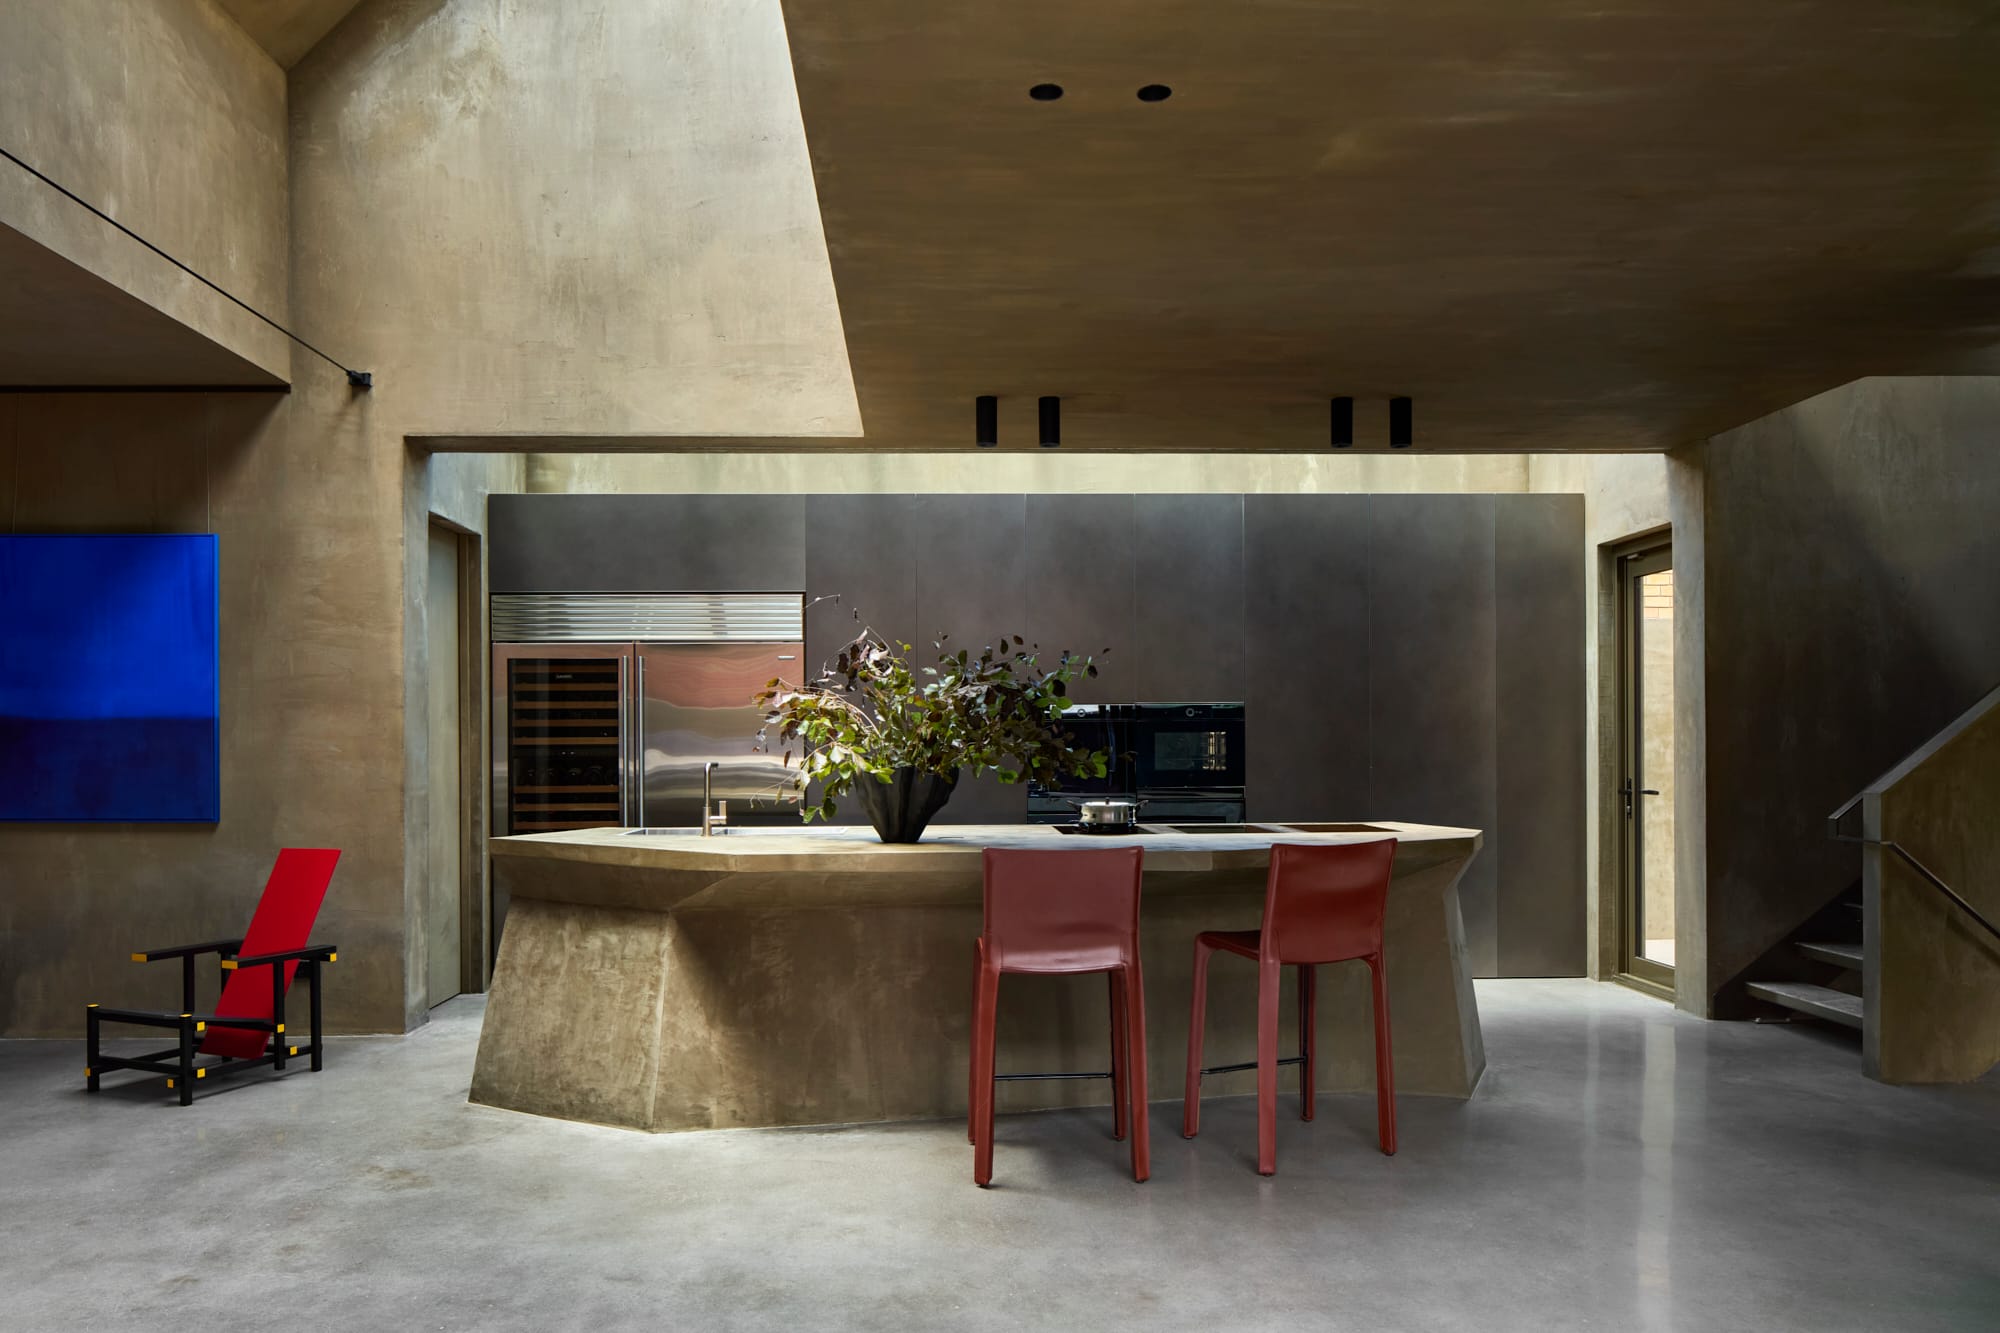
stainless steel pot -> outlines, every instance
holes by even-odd
[[[1129,797],[1084,798],[1078,801],[1078,823],[1084,827],[1095,830],[1127,830],[1136,827],[1137,815],[1141,802]]]

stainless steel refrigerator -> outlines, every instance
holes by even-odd
[[[493,690],[494,828],[501,835],[589,828],[694,826],[700,822],[704,768],[713,761],[712,797],[728,801],[732,824],[797,821],[797,807],[779,802],[789,776],[778,754],[754,749],[762,717],[752,700],[773,676],[798,682],[802,666],[802,600],[798,595],[603,597],[529,595],[494,598]],[[635,629],[678,638],[581,641],[561,636],[609,629]],[[504,641],[537,630],[555,635],[526,641]]]

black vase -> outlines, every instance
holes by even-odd
[[[897,769],[887,784],[864,774],[854,786],[875,830],[884,843],[914,843],[920,839],[929,822],[948,801],[958,780],[957,770],[946,776],[906,767]]]

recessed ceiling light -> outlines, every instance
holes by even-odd
[[[1138,89],[1137,94],[1138,99],[1144,102],[1160,102],[1168,99],[1172,94],[1172,90],[1169,86],[1162,84],[1148,84]]]
[[[1060,99],[1064,93],[1064,89],[1059,84],[1051,83],[1041,83],[1030,88],[1029,95],[1032,99],[1039,101],[1052,101]]]

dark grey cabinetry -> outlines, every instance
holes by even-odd
[[[1369,553],[1368,496],[1244,496],[1243,503],[1245,681],[1248,815],[1252,820],[1321,819],[1326,811],[1369,811],[1368,649]]]
[[[1127,699],[1151,702],[1196,701],[1241,701],[1246,698],[1245,641],[1244,497],[1237,495],[1143,495],[1133,496],[1133,547],[1135,566],[1135,602],[1132,650],[1119,674],[1133,683]]]
[[[493,593],[582,592],[790,591],[803,587],[805,576],[804,497],[745,495],[494,495],[489,500],[489,582]]]
[[[1505,976],[1566,976],[1587,971],[1586,869],[1583,824],[1587,762],[1585,723],[1586,674],[1580,641],[1587,620],[1580,558],[1583,509],[1581,496],[1495,496],[1496,695],[1503,703],[1496,720],[1497,803],[1492,825],[1500,834],[1493,858],[1498,886],[1496,973]]]
[[[1052,665],[1063,649],[1096,658],[1099,677],[1078,679],[1071,686],[1071,697],[1080,702],[1118,702],[1136,699],[1142,663],[1134,648],[1135,550],[1133,531],[1134,498],[1129,495],[1030,495],[1025,498],[1026,590],[1022,616],[1013,631],[1041,644],[1044,665]]]
[[[1369,646],[1370,791],[1365,808],[1377,816],[1486,830],[1486,847],[1468,868],[1458,893],[1474,975],[1491,976],[1497,972],[1496,840],[1505,841],[1493,818],[1497,800],[1493,496],[1398,495],[1370,497],[1371,598],[1364,640]]]
[[[1026,551],[1026,497],[1017,495],[923,495],[915,497],[910,511],[917,576],[917,638],[913,664],[921,667],[935,660],[934,640],[943,633],[947,650],[965,649],[974,654],[1003,635],[1018,632],[1025,623],[1029,594]],[[940,823],[1022,822],[1026,814],[1026,785],[1001,783],[991,775],[965,776],[940,817]]]
[[[812,495],[805,498],[807,611],[804,674],[814,674],[863,628],[872,628],[890,643],[918,643],[917,554],[913,524],[915,497],[904,495]],[[845,797],[833,821],[839,824],[866,824],[858,796]]]
[[[815,670],[864,627],[871,627],[890,642],[918,642],[917,582],[918,554],[912,520],[916,499],[909,495],[814,495],[805,498],[805,524],[809,536],[806,555],[806,643],[808,668]]]

